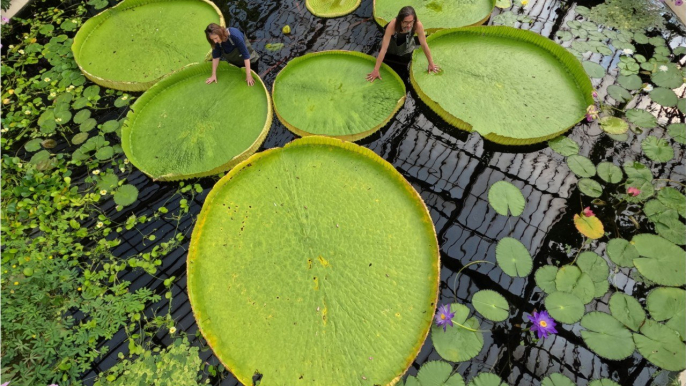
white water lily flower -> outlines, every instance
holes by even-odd
[[[31,113],[31,111],[27,110],[25,112],[26,115],[30,115]]]
[[[635,52],[633,50],[626,48],[627,49],[623,49],[623,53],[626,55],[631,55]]]
[[[653,86],[650,84],[646,84],[643,88],[644,91],[649,92],[653,90]]]
[[[665,65],[661,65],[660,67],[659,65],[659,69],[661,72],[665,72],[668,71],[668,67]]]
[[[92,171],[92,174],[96,175],[100,174],[100,170],[98,169],[96,169]]]

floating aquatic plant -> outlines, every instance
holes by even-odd
[[[555,321],[551,317],[546,310],[540,312],[534,311],[533,315],[529,315],[527,316],[532,325],[530,329],[537,334],[538,339],[542,339],[546,338],[550,335],[557,333]]]

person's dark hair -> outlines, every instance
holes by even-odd
[[[211,34],[219,36],[222,42],[227,41],[228,37],[227,29],[226,28],[214,23],[210,23],[205,30],[206,39],[210,44],[213,49],[215,48],[215,43],[211,40],[210,36]]]
[[[414,16],[414,23],[412,27],[411,33],[414,34],[415,30],[418,20],[415,10],[412,6],[406,6],[401,8],[396,18],[395,31],[397,33],[402,32],[402,22],[406,17],[410,16]]]

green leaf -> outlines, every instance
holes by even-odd
[[[79,130],[85,133],[91,130],[97,125],[97,121],[93,118],[89,118],[80,124]]]
[[[29,141],[24,144],[24,147],[27,152],[33,152],[37,151],[41,149],[41,141],[43,141],[39,138],[36,138]]]
[[[608,138],[609,137],[615,141],[620,142],[626,142],[628,139],[628,134],[625,133],[623,134],[616,135],[612,134],[608,134]]]
[[[614,99],[619,102],[626,102],[630,101],[633,97],[627,90],[619,86],[615,85],[610,85],[607,89],[608,95]]]
[[[113,173],[108,173],[101,176],[99,182],[98,180],[97,186],[98,190],[105,190],[109,192],[118,186],[119,178]]]
[[[122,129],[122,147],[128,159],[143,172],[157,180],[175,180],[210,175],[230,169],[259,148],[271,125],[271,114],[268,93],[263,83],[256,78],[256,86],[250,87],[246,84],[244,70],[222,62],[217,70],[218,85],[207,85],[204,80],[212,70],[210,61],[185,68],[184,70],[166,77],[136,100]],[[227,126],[226,116],[232,116],[232,123]],[[216,109],[217,102],[226,107]],[[233,92],[227,93],[227,87]],[[249,114],[245,106],[249,106]]]
[[[597,167],[597,174],[603,181],[614,184],[619,183],[623,178],[622,169],[610,162],[600,162]]]
[[[559,322],[567,324],[573,324],[580,320],[584,314],[584,303],[576,296],[569,293],[557,291],[548,295],[545,300],[545,306],[551,317]]]
[[[641,257],[633,260],[634,264],[640,273],[648,279],[662,285],[669,286],[682,286],[686,284],[686,261],[684,258],[684,252],[681,248],[669,241],[659,236],[648,234],[641,234],[633,237],[632,242]]]
[[[538,269],[535,274],[535,279],[536,285],[540,288],[545,292],[549,294],[557,291],[556,283],[555,282],[558,269],[556,266],[547,265]]]
[[[46,109],[39,118],[37,122],[39,126],[42,133],[49,134],[54,132],[56,128],[56,124],[55,120],[54,111],[53,109]]]
[[[607,263],[604,259],[594,252],[587,251],[580,254],[577,258],[576,264],[582,272],[590,276],[593,282],[597,282],[607,280],[609,273],[609,268]]]
[[[629,127],[628,123],[620,118],[607,116],[600,119],[599,122],[603,130],[608,133],[617,135],[625,133],[628,131]]]
[[[675,89],[680,87],[683,83],[683,74],[677,69],[675,64],[671,63],[666,63],[658,66],[658,68],[653,73],[651,77],[652,82],[658,86],[663,87],[669,89]],[[668,69],[664,71],[660,67],[665,67]]]
[[[589,383],[588,386],[622,386],[617,383],[609,379],[597,379],[599,380],[594,380]]]
[[[686,244],[686,225],[682,222],[675,218],[669,218],[665,219],[661,219],[655,223],[655,229],[658,234],[664,238],[676,244],[681,245]]]
[[[519,189],[511,183],[504,181],[498,181],[489,188],[488,197],[489,203],[498,214],[505,216],[511,214],[514,216],[518,216],[522,214],[526,203],[523,195]]]
[[[411,81],[420,98],[448,123],[462,130],[477,132],[487,140],[506,145],[521,145],[541,142],[558,136],[585,117],[587,106],[593,103],[591,95],[592,86],[583,69],[569,52],[536,33],[506,27],[497,26],[493,27],[471,27],[467,29],[445,29],[431,34],[427,39],[433,56],[441,59],[442,72],[430,75],[426,70],[428,62],[421,50],[416,50],[413,55],[411,70]],[[510,47],[509,55],[503,58],[501,54],[503,45]],[[393,3],[393,16],[397,15],[397,2],[386,0]],[[425,26],[425,17],[419,9],[415,8]],[[466,4],[480,2],[459,2],[460,11]],[[453,49],[456,45],[460,45],[460,53]],[[420,4],[435,4],[423,0]],[[451,1],[452,6],[458,7],[458,3]]]
[[[464,386],[465,384],[460,374],[452,374],[452,367],[449,363],[440,361],[430,361],[423,364],[417,374],[417,379],[422,386]]]
[[[658,200],[668,207],[676,210],[679,215],[686,218],[686,197],[676,189],[671,187],[665,187],[658,192]]]
[[[88,87],[83,91],[83,96],[89,99],[94,99],[99,96],[100,91],[100,87],[97,85],[92,85]]]
[[[572,380],[565,376],[559,373],[553,373],[548,376],[541,381],[541,386],[577,386]]]
[[[42,34],[44,35],[48,35],[54,30],[54,26],[51,24],[44,24],[42,25],[41,25],[38,31]]]
[[[351,13],[358,8],[361,3],[359,0],[345,0],[332,2],[328,1],[310,0],[306,0],[306,7],[313,15],[324,18],[331,18],[343,16]]]
[[[590,197],[599,197],[602,195],[603,189],[601,185],[597,182],[591,179],[587,178],[583,178],[579,180],[579,188],[582,193]]]
[[[593,281],[589,275],[581,271],[577,266],[567,265],[560,268],[557,273],[555,282],[557,290],[575,295],[585,304],[589,303],[594,298],[595,292],[595,287]]]
[[[50,157],[50,153],[46,150],[41,150],[33,155],[30,160],[29,163],[36,165],[44,161],[47,161]]]
[[[594,284],[594,298],[600,298],[604,296],[609,290],[610,285],[608,280],[607,278],[601,281],[597,281],[593,282]]]
[[[686,291],[679,288],[672,288],[660,287],[651,291],[646,298],[646,307],[653,319],[657,321],[667,321],[666,326],[676,330],[680,335],[682,340],[686,340]]]
[[[678,110],[680,111],[684,114],[686,114],[686,98],[679,98],[677,105]]]
[[[138,196],[138,190],[134,185],[126,184],[119,187],[116,191],[113,197],[115,202],[117,205],[126,206],[133,204],[137,200]]]
[[[646,319],[646,315],[640,303],[634,298],[622,293],[614,293],[610,299],[609,303],[609,307],[613,317],[629,328],[634,331],[639,331],[640,327]]]
[[[664,139],[659,139],[654,136],[648,136],[641,142],[641,146],[646,156],[652,160],[656,162],[667,162],[671,160],[674,156],[674,151],[669,142]]]
[[[102,125],[100,129],[103,133],[110,133],[116,131],[120,126],[120,122],[116,120],[109,120],[102,124]]]
[[[667,127],[668,131],[668,134],[677,142],[681,144],[686,144],[686,124],[682,123],[675,123],[671,124]]]
[[[432,324],[431,331],[431,339],[437,352],[443,359],[454,362],[460,362],[467,361],[479,354],[483,346],[483,334],[479,331],[471,331],[458,325],[462,325],[474,330],[480,330],[479,323],[475,317],[467,318],[469,314],[469,309],[464,305],[453,303],[451,306],[451,312],[455,313],[455,317],[453,318],[454,326],[447,328],[444,333],[443,328]]]
[[[670,219],[674,219],[678,220],[678,214],[676,210],[669,207],[659,200],[658,199],[654,199],[647,202],[644,207],[643,210],[646,215],[651,221],[655,223],[665,221]]]
[[[567,158],[567,163],[571,171],[575,174],[580,177],[593,177],[596,173],[596,169],[594,164],[587,158],[583,156],[579,155],[572,155]]]
[[[657,120],[655,116],[648,112],[644,110],[638,109],[631,109],[626,111],[626,116],[628,120],[637,126],[643,128],[652,128],[657,126]]]
[[[559,136],[552,140],[548,141],[548,144],[552,150],[563,156],[570,156],[579,153],[579,145],[573,140],[565,136]]]
[[[476,310],[487,319],[497,322],[503,321],[507,319],[509,315],[509,306],[505,298],[497,292],[490,290],[481,290],[474,294],[472,298],[472,304]]]
[[[85,109],[78,112],[77,112],[73,119],[74,123],[79,124],[83,123],[85,121],[89,118],[90,118],[91,114],[90,110]]]
[[[488,373],[481,373],[470,381],[469,386],[509,386],[504,382],[503,382],[501,378],[494,374]]]
[[[605,76],[606,72],[605,68],[598,64],[594,62],[587,61],[583,61],[582,64],[588,75],[592,78],[602,78]]]
[[[103,161],[112,158],[114,154],[114,149],[110,146],[106,146],[101,148],[96,151],[95,156],[98,160]]]
[[[81,109],[87,106],[89,102],[88,98],[84,97],[78,97],[80,98],[76,99],[72,105],[72,108],[75,109]]]
[[[421,386],[421,385],[418,380],[414,377],[409,375],[405,381],[405,382],[404,386]]]
[[[89,135],[88,134],[87,132],[82,132],[77,134],[72,138],[72,142],[74,145],[78,145],[81,144],[87,140]]]
[[[617,82],[624,88],[628,90],[637,90],[643,88],[643,82],[638,75],[633,75],[625,76],[621,75],[617,78]]]
[[[401,375],[419,351],[433,320],[439,285],[439,249],[430,216],[419,195],[394,167],[370,150],[352,143],[323,137],[308,137],[253,155],[219,180],[205,200],[195,227],[188,254],[188,293],[198,325],[217,356],[225,362],[231,357],[232,371],[240,383],[249,384],[257,368],[266,380],[296,385],[304,369],[292,363],[320,363],[307,371],[307,378],[326,384],[359,384],[362,368],[369,384],[384,384]],[[319,343],[291,349],[286,356],[271,349],[275,341],[295,342],[314,338]],[[271,271],[271,279],[255,282],[255,275],[266,267],[281,267]],[[442,328],[432,332],[432,340],[439,351],[436,334],[449,334],[464,328],[453,326],[444,333]],[[391,258],[403,266],[398,269],[388,271],[389,248],[395,251]],[[265,233],[271,235],[278,245],[264,240]],[[453,321],[464,325],[469,309],[461,320],[456,317]],[[205,74],[199,78],[205,90],[213,88],[204,83]],[[379,329],[377,322],[394,328]],[[355,308],[370,318],[360,317]]]
[[[526,277],[531,271],[533,267],[533,261],[527,249],[521,242],[516,239],[508,237],[505,237],[499,241],[496,247],[496,257],[498,264],[505,273],[513,277]]]
[[[656,87],[650,92],[650,96],[653,101],[663,106],[667,107],[671,107],[676,105],[678,100],[676,94],[670,89],[660,87]]]
[[[476,24],[487,18],[491,14],[494,9],[495,1],[489,1],[481,0],[465,3],[458,4],[450,1],[440,1],[428,2],[420,0],[408,0],[404,4],[412,7],[416,10],[416,14],[421,15],[421,20],[424,27],[430,33],[437,29],[463,27]],[[378,0],[374,3],[373,12],[374,18],[383,28],[389,22],[397,16],[399,7],[397,1],[391,0]]]
[[[670,328],[648,319],[640,330],[641,334],[633,334],[633,339],[640,354],[653,364],[666,370],[673,371],[680,371],[686,369],[686,346],[681,340],[678,333]]]
[[[612,360],[621,360],[628,357],[634,352],[635,348],[634,342],[631,338],[631,332],[627,329],[616,319],[606,313],[598,312],[590,312],[581,319],[581,326],[587,329],[581,331],[581,335],[584,341],[589,348],[598,355],[604,358]]]

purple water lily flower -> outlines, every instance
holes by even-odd
[[[680,6],[683,5],[683,0],[675,0],[675,4],[676,6]]]
[[[556,334],[557,332],[555,328],[556,323],[549,315],[546,310],[539,312],[534,312],[533,316],[527,316],[532,323],[531,331],[537,332],[538,339],[547,338],[549,334]]]
[[[452,327],[453,325],[452,318],[456,315],[452,312],[450,312],[450,305],[443,305],[438,308],[438,311],[435,317],[436,325],[440,327],[442,326],[445,333],[448,323]]]

